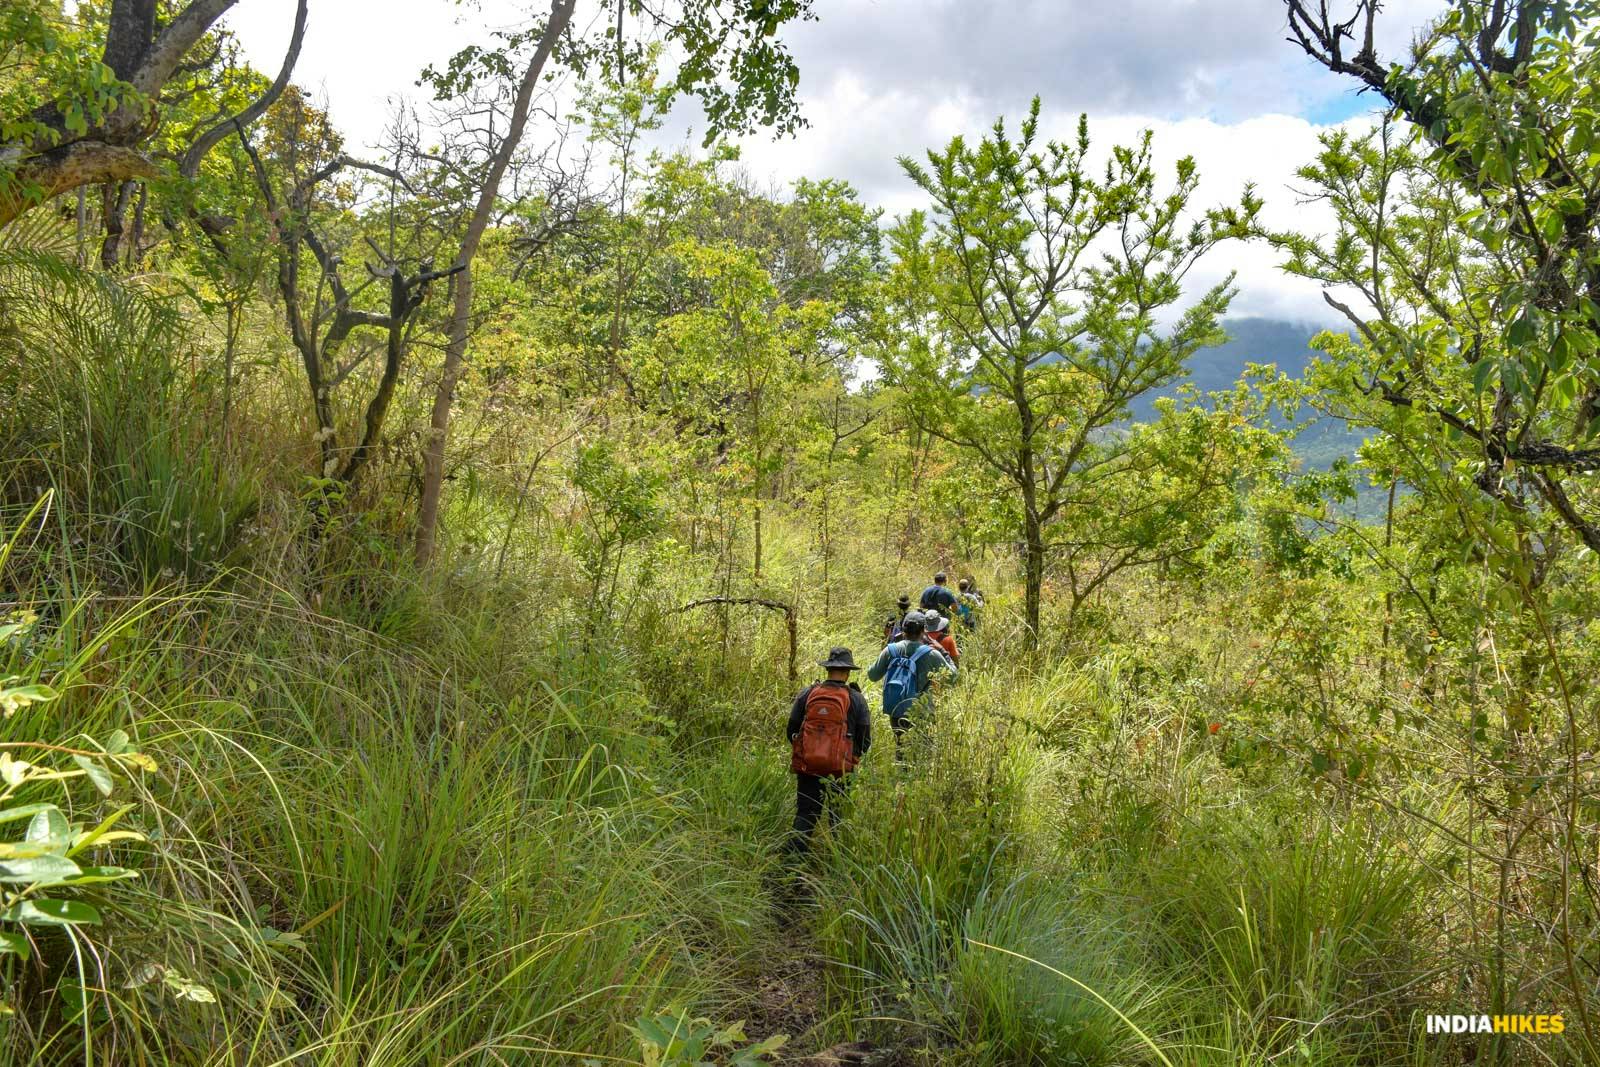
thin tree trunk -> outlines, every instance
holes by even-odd
[[[1382,630],[1382,648],[1380,664],[1380,687],[1386,688],[1388,681],[1392,619],[1393,591],[1385,591],[1384,602],[1384,616]],[[1397,479],[1392,479],[1387,493],[1384,546],[1386,551],[1392,547],[1394,523],[1394,508],[1396,493]]]
[[[472,262],[491,219],[502,180],[520,144],[527,123],[532,97],[556,41],[563,35],[572,16],[576,0],[553,0],[548,26],[519,84],[508,129],[494,156],[455,261],[461,271],[456,280],[455,299],[448,326],[444,365],[431,413],[430,427],[423,454],[423,480],[414,555],[419,568],[427,566],[435,553],[440,502],[443,490],[445,459],[454,394],[466,357],[473,292]]]
[[[85,266],[87,215],[86,187],[80,185],[77,190],[76,229],[76,265],[81,268]]]
[[[101,267],[107,271],[116,271],[119,265],[119,258],[127,208],[134,184],[131,180],[118,183],[107,183],[102,190],[104,236],[101,251]]]
[[[1026,509],[1024,522],[1025,576],[1025,615],[1028,634],[1028,647],[1034,649],[1038,648],[1040,637],[1041,605],[1045,552],[1041,524],[1032,507]]]

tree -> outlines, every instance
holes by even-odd
[[[590,38],[569,38],[577,0],[552,0],[548,17],[527,30],[502,37],[503,48],[488,50],[475,46],[456,55],[444,71],[428,70],[424,76],[441,96],[459,94],[480,80],[504,79],[512,69],[521,69],[503,136],[489,131],[490,149],[474,208],[467,220],[454,265],[460,270],[447,332],[444,367],[435,397],[423,458],[423,481],[415,544],[416,562],[426,566],[434,553],[454,392],[467,355],[473,295],[472,262],[496,208],[501,182],[523,139],[534,91],[559,44],[561,61],[580,72],[594,64],[620,81],[628,71],[649,66],[651,51],[646,45],[629,43],[624,26],[628,15],[657,27],[679,60],[673,90],[696,96],[708,117],[707,142],[723,133],[747,131],[756,121],[785,131],[799,123],[794,97],[799,72],[775,33],[786,22],[810,17],[811,0],[740,0],[725,10],[719,0],[682,0],[654,5],[643,0],[599,0],[602,30]],[[531,44],[532,52],[525,65],[514,63],[513,56]]]
[[[414,317],[421,307],[431,283],[459,272],[459,267],[436,270],[428,259],[408,271],[396,258],[394,249],[366,242],[377,263],[366,262],[368,281],[351,287],[346,278],[343,249],[317,230],[318,188],[348,169],[372,171],[394,182],[405,182],[399,171],[353,159],[342,152],[342,143],[325,115],[293,91],[277,110],[279,121],[269,126],[266,139],[285,187],[280,193],[261,151],[240,135],[275,233],[277,257],[276,282],[291,340],[300,355],[316,421],[320,457],[318,479],[324,485],[354,486],[377,447],[411,339]],[[359,352],[340,366],[343,347],[358,330],[381,331],[383,342],[380,369],[365,408],[361,427],[352,445],[340,446],[334,396],[340,385],[367,362],[372,352]],[[387,290],[377,307],[363,306],[362,295],[373,282]],[[307,251],[316,270],[309,284],[303,279]]]
[[[95,34],[70,27],[60,14],[59,5],[40,0],[22,0],[0,10],[0,39],[26,75],[0,91],[0,227],[46,199],[85,185],[107,184],[118,190],[109,201],[108,219],[118,220],[127,203],[122,183],[161,176],[166,170],[147,149],[165,117],[164,89],[183,74],[185,62],[235,0],[191,0],[165,20],[160,0],[110,0],[97,60]],[[191,177],[201,158],[232,129],[259,116],[286,85],[303,37],[308,3],[300,0],[283,74],[257,100],[235,117],[206,130],[186,153],[180,170]],[[85,18],[92,30],[103,24]]]
[[[793,307],[778,300],[776,288],[753,252],[724,242],[709,246],[684,241],[674,251],[689,277],[705,292],[702,305],[662,321],[658,333],[659,373],[683,410],[702,419],[725,420],[722,436],[734,461],[733,474],[749,497],[754,525],[753,575],[760,578],[763,564],[764,504],[772,477],[785,458],[780,438],[795,409],[795,388],[804,381],[805,353],[816,350],[831,317],[831,307],[817,300]]]
[[[1213,287],[1163,327],[1160,321],[1182,298],[1183,281],[1196,262],[1221,240],[1242,233],[1257,204],[1247,192],[1242,205],[1191,223],[1186,218],[1198,176],[1192,159],[1180,160],[1170,190],[1158,192],[1149,133],[1134,147],[1115,147],[1101,179],[1092,173],[1087,119],[1080,119],[1074,143],[1040,140],[1039,103],[1036,99],[1015,140],[1000,120],[976,147],[957,136],[944,152],[929,152],[927,168],[903,158],[905,173],[933,199],[935,225],[915,211],[891,233],[902,331],[886,353],[885,372],[913,398],[913,414],[923,431],[973,453],[1020,497],[1027,625],[1036,642],[1052,524],[1068,509],[1102,507],[1097,497],[1137,474],[1126,436],[1109,431],[1128,416],[1131,401],[1178,380],[1191,353],[1221,339],[1218,321],[1232,297],[1231,280]]]
[[[1364,396],[1391,414],[1366,404],[1369,419],[1426,428],[1445,454],[1461,458],[1470,483],[1506,512],[1569,531],[1593,552],[1600,552],[1600,498],[1589,484],[1600,463],[1600,169],[1595,111],[1600,92],[1600,3],[1590,0],[1567,3],[1457,0],[1421,43],[1409,66],[1387,65],[1374,51],[1378,3],[1351,3],[1343,19],[1324,4],[1285,0],[1294,39],[1315,61],[1379,94],[1402,122],[1366,138],[1330,134],[1319,159],[1301,173],[1338,217],[1333,241],[1294,233],[1270,235],[1290,255],[1289,270],[1329,283],[1328,301],[1354,325],[1360,342],[1340,355]]]

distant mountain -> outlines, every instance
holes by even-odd
[[[1301,376],[1317,353],[1310,348],[1310,341],[1323,327],[1278,319],[1252,317],[1228,319],[1223,324],[1230,338],[1225,343],[1196,353],[1191,359],[1189,382],[1204,392],[1229,390],[1243,376],[1248,363],[1274,364],[1279,371],[1292,377]],[[1294,440],[1294,449],[1308,468],[1325,469],[1341,456],[1353,456],[1364,435],[1349,430],[1339,421],[1324,418],[1307,425]],[[1134,418],[1147,419],[1154,413],[1154,400],[1163,395],[1173,395],[1174,389],[1144,397],[1134,408]]]

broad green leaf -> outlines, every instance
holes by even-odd
[[[112,827],[136,806],[128,803],[110,814],[92,829],[78,836],[69,850],[68,855],[75,855],[87,848],[117,840],[145,840],[143,835],[133,831],[113,831]]]
[[[0,913],[0,920],[22,923],[26,925],[62,925],[95,924],[100,923],[100,915],[96,908],[82,901],[49,899],[40,899],[32,901],[22,901]]]
[[[60,885],[80,886],[102,884],[140,877],[140,872],[132,869],[110,866],[81,867],[81,875],[60,881]]]
[[[47,810],[55,809],[56,805],[45,803],[36,803],[0,810],[0,823],[31,819],[38,814]]]
[[[59,855],[48,854],[30,858],[0,860],[0,882],[18,884],[54,883],[81,874],[79,866],[71,860]]]
[[[1472,382],[1475,393],[1482,395],[1487,387],[1491,376],[1494,372],[1496,365],[1494,360],[1487,358],[1477,361],[1472,370]]]
[[[89,780],[102,795],[109,796],[114,788],[114,781],[111,775],[101,763],[92,758],[75,754],[72,758],[76,765],[84,771]]]
[[[11,953],[19,956],[24,960],[31,958],[32,945],[26,936],[20,933],[8,931],[0,931],[0,953]]]
[[[71,830],[67,821],[58,808],[52,805],[42,810],[31,819],[24,838],[28,843],[54,848],[65,849],[70,843]]]

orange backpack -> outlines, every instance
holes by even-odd
[[[792,742],[791,772],[799,774],[838,777],[853,769],[857,762],[849,732],[849,716],[853,691],[846,687],[817,684],[811,688],[806,697],[805,716],[800,730]]]

